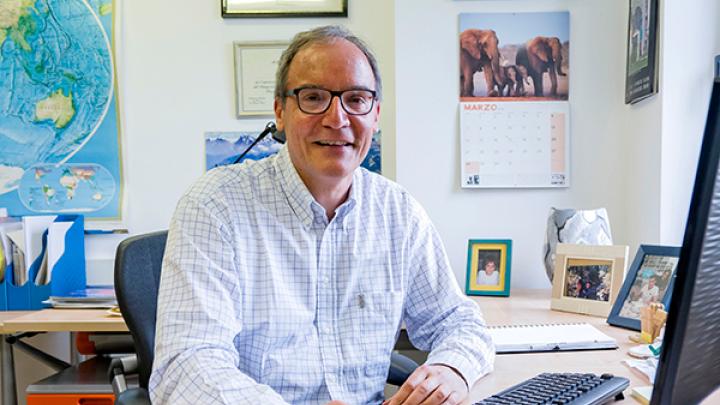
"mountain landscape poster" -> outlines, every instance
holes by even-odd
[[[238,156],[253,143],[258,134],[251,131],[240,131],[236,132],[206,132],[205,136],[206,170],[210,170],[216,167],[231,164],[235,161]],[[245,156],[241,162],[248,159],[257,160],[270,156],[276,153],[281,149],[283,145],[277,142],[271,137],[267,137],[261,141],[250,151]],[[367,156],[361,166],[373,172],[381,174],[381,132],[377,132],[373,137],[372,144]]]

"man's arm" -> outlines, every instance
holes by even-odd
[[[416,371],[424,378],[410,378],[406,387],[401,388],[402,393],[408,395],[422,384],[426,385],[422,390],[433,387],[439,391],[437,396],[452,395],[446,386],[436,380],[443,380],[457,389],[458,381],[453,374],[459,375],[466,385],[462,398],[478,379],[492,370],[495,353],[494,348],[478,306],[462,294],[453,275],[441,240],[424,211],[416,205],[413,212],[406,252],[410,268],[404,317],[410,339],[414,346],[422,350],[430,351],[425,369]],[[435,366],[442,365],[452,374],[448,374]]]
[[[241,310],[243,289],[235,258],[235,249],[228,211],[219,201],[209,200],[202,203],[187,195],[180,201],[170,227],[159,289],[154,362],[149,388],[153,404],[229,404],[246,403],[285,404],[281,397],[268,386],[259,384],[238,369],[239,356],[234,340],[242,328],[242,314]]]

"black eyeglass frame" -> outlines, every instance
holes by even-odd
[[[335,91],[317,87],[299,87],[287,91],[284,95],[287,97],[294,96],[299,108],[303,113],[311,115],[321,115],[328,111],[332,103],[334,97],[338,98],[343,109],[347,114],[355,116],[363,116],[368,114],[371,112],[377,97],[377,91],[362,88],[360,89],[350,89]],[[327,106],[323,111],[317,112],[306,112],[301,106],[299,98],[299,94],[302,90],[306,90],[309,89],[321,90],[329,92],[331,96]],[[353,91],[365,91],[372,94],[372,100],[367,112],[363,113],[355,113],[348,111],[343,101],[342,94],[347,92],[351,92]]]

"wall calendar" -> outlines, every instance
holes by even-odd
[[[553,188],[569,186],[569,102],[535,102],[460,102],[461,171],[461,187],[466,188],[523,188],[542,187]]]

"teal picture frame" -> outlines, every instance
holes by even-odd
[[[468,244],[467,270],[465,291],[467,295],[480,296],[509,296],[511,283],[512,247],[512,239],[469,239]]]

